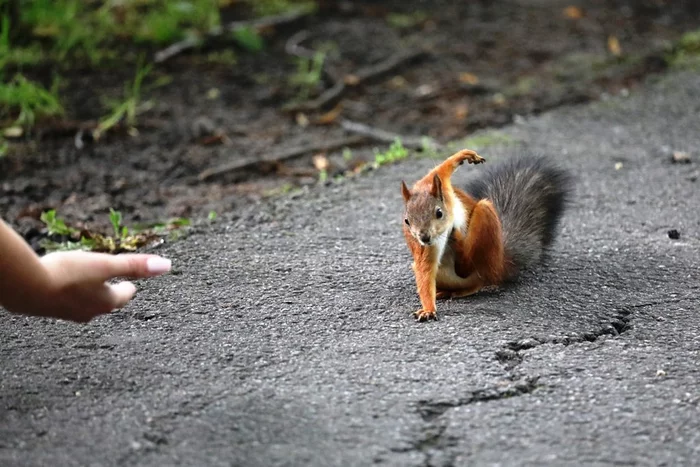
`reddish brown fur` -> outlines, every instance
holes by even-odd
[[[452,187],[451,176],[456,168],[465,161],[476,164],[484,161],[473,150],[462,150],[450,157],[415,184],[410,191],[402,181],[402,193],[408,214],[410,209],[420,210],[421,218],[425,218],[425,209],[432,209],[433,204],[427,203],[421,194],[429,193],[435,202],[440,201],[445,207],[444,219],[431,221],[439,226],[446,225],[442,230],[451,229],[454,224],[453,208],[456,195],[463,204],[468,222],[468,226],[466,234],[460,230],[452,230],[451,240],[445,248],[451,248],[454,260],[455,273],[448,277],[449,288],[440,291],[440,295],[461,296],[477,292],[484,286],[500,283],[505,273],[505,264],[500,222],[492,204],[488,201],[483,200],[478,203],[465,193]],[[433,245],[422,246],[416,239],[410,228],[404,224],[403,230],[405,239],[414,259],[413,266],[418,294],[423,308],[415,313],[418,319],[436,318],[437,279],[439,266],[438,249]],[[422,196],[418,200],[413,196]],[[411,199],[418,202],[411,203]]]
[[[483,286],[498,285],[504,280],[506,271],[505,264],[505,258],[500,221],[492,203],[487,200],[482,200],[474,205],[469,218],[467,236],[458,231],[454,236],[452,247],[455,254],[455,272],[460,276],[465,278],[475,272],[482,280]]]

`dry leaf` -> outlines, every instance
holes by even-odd
[[[432,85],[428,84],[421,84],[416,88],[415,92],[417,96],[422,97],[432,94],[434,92],[434,88]]]
[[[8,127],[3,130],[3,133],[4,137],[9,138],[18,138],[22,136],[23,134],[23,129],[20,127]]]
[[[343,107],[341,103],[338,103],[334,108],[327,112],[322,115],[315,120],[317,124],[325,125],[333,123],[341,113]]]
[[[621,54],[621,49],[619,41],[615,36],[609,36],[607,44],[608,45],[608,49],[613,55],[618,56]]]
[[[462,121],[466,119],[468,115],[468,104],[466,103],[460,103],[455,106],[454,113],[456,119]]]
[[[579,19],[583,17],[583,13],[581,9],[579,7],[573,6],[569,6],[564,9],[564,14],[567,18],[572,19]]]
[[[330,164],[328,158],[323,154],[318,154],[313,156],[312,160],[315,167],[319,172],[327,170]]]
[[[303,127],[307,127],[309,124],[309,120],[307,116],[303,113],[300,112],[296,114],[296,122],[299,126]]]
[[[396,76],[389,80],[389,85],[394,88],[399,89],[404,87],[408,84],[405,78],[401,76]]]
[[[467,72],[460,73],[459,80],[459,81],[463,83],[471,85],[475,85],[479,83],[479,79],[475,74]]]
[[[217,99],[220,95],[220,90],[217,88],[212,88],[208,90],[206,95],[208,100],[213,100]]]
[[[355,86],[359,84],[360,80],[358,76],[351,74],[349,74],[344,77],[344,83],[349,86]]]
[[[200,144],[207,146],[222,144],[225,144],[227,139],[226,135],[222,132],[218,132],[213,135],[207,136],[201,139]]]

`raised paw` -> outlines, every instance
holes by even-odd
[[[438,320],[436,310],[428,311],[430,310],[421,309],[415,312],[414,313],[414,317],[415,315],[417,321],[427,321],[432,319],[434,320]]]
[[[485,159],[477,154],[474,150],[464,149],[452,155],[461,166],[465,161],[471,164],[477,164],[485,162]]]

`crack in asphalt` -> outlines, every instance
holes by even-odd
[[[632,309],[645,305],[632,305],[619,309],[616,314],[612,315],[610,321],[597,329],[580,333],[571,333],[564,335],[559,335],[544,337],[530,337],[508,342],[500,349],[495,352],[496,359],[503,365],[506,370],[511,371],[523,361],[522,351],[531,349],[544,344],[562,344],[566,346],[587,342],[594,342],[604,336],[611,336],[616,337],[630,330],[632,327],[631,321],[632,317]]]
[[[417,403],[417,410],[423,421],[430,422],[441,416],[449,409],[460,407],[479,402],[487,402],[509,398],[531,393],[541,386],[538,382],[539,377],[531,377],[527,376],[522,379],[513,383],[502,386],[496,386],[472,391],[465,396],[457,399],[450,400],[436,401],[424,400]]]
[[[426,426],[423,430],[420,437],[412,442],[406,447],[390,449],[393,453],[404,453],[414,451],[420,452],[425,456],[422,465],[426,467],[432,467],[438,465],[448,466],[454,464],[457,454],[449,451],[460,443],[457,437],[445,434],[448,424],[443,422]],[[443,461],[438,463],[436,458],[440,454],[444,455]]]
[[[410,441],[408,447],[394,448],[390,451],[397,453],[416,451],[425,455],[423,466],[430,467],[438,465],[447,466],[453,465],[457,455],[450,449],[458,445],[458,438],[447,435],[448,421],[440,418],[451,409],[479,402],[488,402],[510,398],[532,393],[543,385],[538,384],[539,376],[526,376],[510,384],[471,391],[466,396],[451,400],[424,400],[416,402],[416,409],[425,425],[420,436]],[[494,354],[511,378],[515,378],[513,371],[523,360],[522,352],[545,344],[561,344],[567,346],[585,342],[594,342],[604,336],[616,337],[630,330],[633,310],[656,304],[644,303],[622,307],[613,314],[610,321],[597,329],[590,331],[545,337],[531,337],[508,342]],[[435,463],[437,455],[443,456],[439,462]],[[673,299],[669,303],[679,300]]]
[[[454,399],[440,400],[419,400],[414,407],[424,423],[418,434],[414,439],[408,441],[408,445],[389,449],[394,453],[403,453],[415,451],[424,455],[423,466],[428,467],[454,465],[458,454],[453,448],[459,446],[459,438],[446,433],[449,424],[448,420],[442,417],[448,410],[481,402],[489,402],[511,398],[531,393],[541,386],[538,382],[538,377],[525,377],[520,380],[507,385],[490,387],[469,392],[465,396]]]

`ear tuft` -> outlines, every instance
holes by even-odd
[[[443,201],[442,184],[441,180],[437,174],[435,174],[433,178],[433,182],[431,190],[431,194],[433,197]]]
[[[402,196],[403,196],[404,202],[408,202],[411,197],[411,195],[410,191],[406,185],[404,181],[401,182]]]

